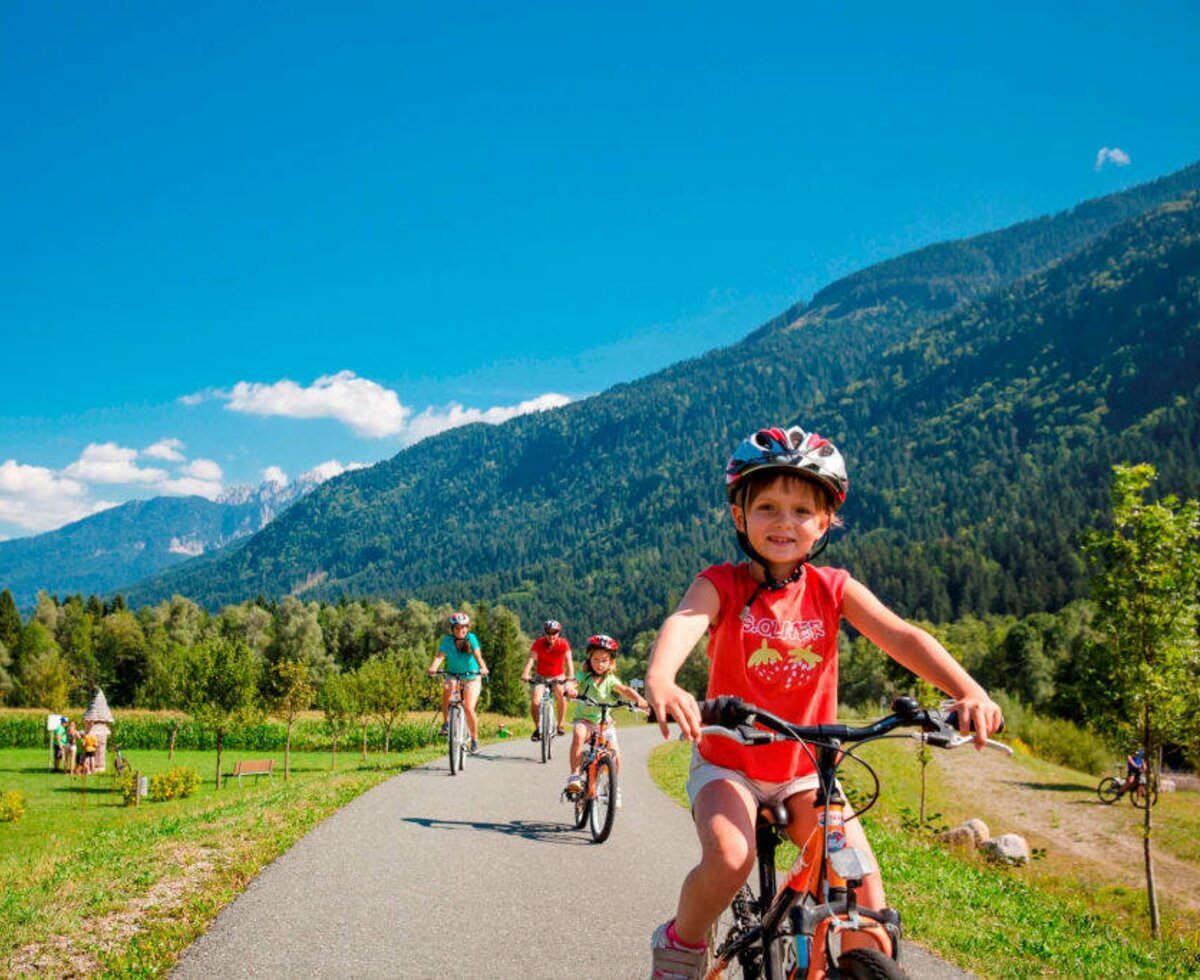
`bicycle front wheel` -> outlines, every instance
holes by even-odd
[[[1101,780],[1097,788],[1097,793],[1099,798],[1102,803],[1108,805],[1114,803],[1120,796],[1122,792],[1122,786],[1121,781],[1114,777],[1109,776]]]
[[[551,745],[554,732],[553,706],[550,702],[552,693],[548,690],[543,693],[540,711],[541,743],[541,760],[544,764],[550,760],[552,753]]]
[[[461,766],[461,726],[460,721],[461,709],[456,705],[452,704],[448,710],[448,746],[450,773],[455,776]]]
[[[1155,805],[1158,799],[1158,791],[1157,786],[1149,785],[1142,785],[1135,788],[1130,794],[1131,803],[1137,808],[1142,809],[1146,809]]]
[[[613,760],[609,756],[597,760],[595,772],[595,793],[591,800],[590,825],[593,838],[597,843],[602,843],[610,836],[615,818],[617,781]]]
[[[850,949],[840,956],[836,970],[830,972],[828,976],[847,978],[851,980],[902,980],[907,976],[895,961],[879,950],[867,948]]]

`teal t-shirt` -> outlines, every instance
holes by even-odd
[[[618,698],[614,690],[616,685],[624,685],[613,671],[598,679],[585,670],[579,670],[576,675],[579,695],[589,697],[602,702],[612,702]],[[573,721],[583,720],[598,724],[601,719],[601,709],[578,701],[574,705]],[[612,716],[611,710],[608,716],[611,722]]]
[[[480,644],[476,635],[470,631],[467,635],[467,640],[472,652],[465,653],[457,649],[454,638],[448,634],[443,636],[439,644],[438,653],[444,657],[443,667],[447,673],[480,673],[480,665],[473,653],[480,651]]]

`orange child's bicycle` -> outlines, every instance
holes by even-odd
[[[892,714],[862,729],[836,724],[799,727],[732,696],[701,702],[702,733],[729,737],[749,746],[784,740],[802,741],[815,762],[820,783],[814,805],[819,810],[818,823],[780,887],[776,881],[775,854],[789,819],[785,806],[760,808],[756,825],[758,894],[745,884],[719,922],[710,945],[714,956],[707,980],[729,977],[791,980],[832,977],[881,979],[906,976],[899,966],[900,921],[896,911],[861,908],[856,893],[864,878],[875,870],[867,854],[846,844],[844,811],[847,803],[836,780],[837,770],[850,757],[868,770],[875,782],[874,792],[856,816],[868,811],[879,795],[879,782],[872,769],[844,746],[883,738],[920,737],[919,733],[890,734],[897,728],[919,728],[930,745],[950,749],[973,741],[959,733],[954,715],[922,709],[913,698],[897,698]],[[988,739],[988,745],[1012,754],[1008,747]]]
[[[621,707],[637,712],[636,706],[621,701],[601,702],[586,696],[576,696],[571,699],[601,708],[601,720],[593,729],[585,746],[582,762],[583,787],[571,799],[574,806],[574,827],[581,830],[587,823],[595,843],[603,843],[610,836],[615,820],[617,805],[618,782],[616,760],[612,746],[605,734],[609,723],[608,715],[611,710]]]

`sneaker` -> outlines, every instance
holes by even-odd
[[[566,730],[562,727],[556,727],[556,735],[561,737],[566,735]]]
[[[581,775],[577,774],[572,774],[569,778],[566,785],[565,792],[569,798],[574,798],[580,794],[583,790],[583,779]]]
[[[448,723],[444,722],[441,726],[439,732],[439,737],[446,737],[448,734]]]
[[[651,980],[702,980],[706,973],[708,954],[707,946],[693,947],[685,945],[672,936],[674,919],[660,925],[653,934],[651,943],[652,963]]]
[[[475,737],[470,740],[469,752],[472,754],[477,754],[479,746],[478,741]]]
[[[530,737],[532,742],[537,742],[541,740],[541,733],[539,729],[535,729]]]

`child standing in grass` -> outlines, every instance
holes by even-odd
[[[800,725],[834,722],[837,708],[837,632],[842,618],[904,666],[954,698],[964,732],[975,727],[977,747],[1001,724],[1000,708],[931,635],[897,616],[844,570],[809,565],[833,526],[849,485],[842,454],[829,441],[798,428],[761,430],[739,444],[725,470],[727,498],[740,547],[751,563],[715,565],[701,572],[659,632],[646,675],[647,696],[666,738],[670,718],[695,745],[687,788],[703,853],[682,884],[675,917],[659,926],[652,938],[652,978],[698,978],[704,976],[707,932],[750,874],[755,862],[754,825],[760,804],[782,802],[789,812],[788,835],[802,845],[815,825],[814,801],[817,784],[813,763],[796,742],[749,748],[719,737],[701,739],[697,700],[675,683],[676,674],[699,639],[708,631],[710,671],[707,696],[735,695]],[[885,898],[878,872],[868,875],[859,894],[863,906],[882,910]],[[847,844],[871,854],[862,829],[846,807]],[[843,934],[847,948],[854,943],[854,932]]]

